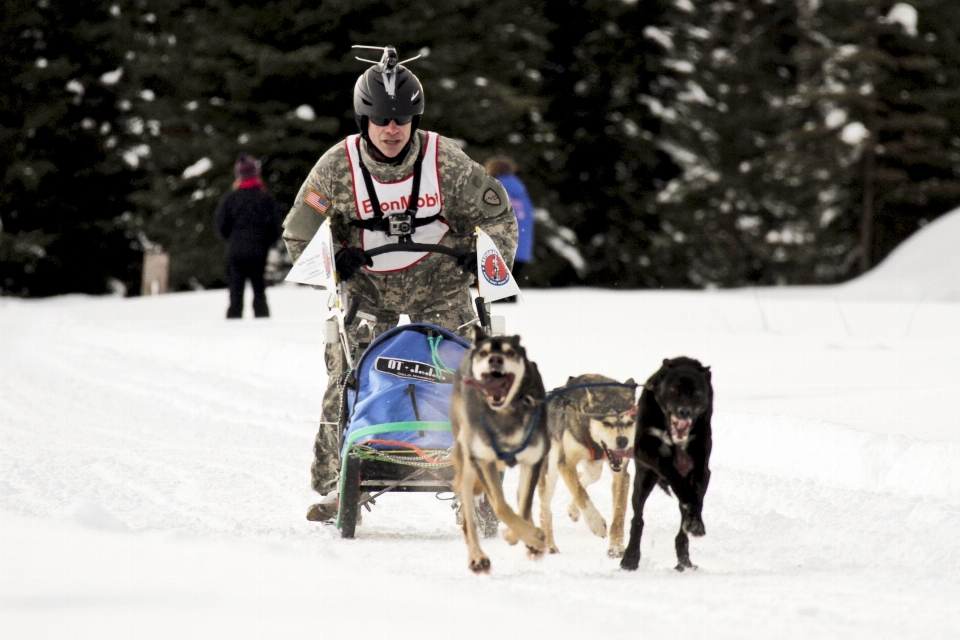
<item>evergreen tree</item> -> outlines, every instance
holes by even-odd
[[[812,267],[820,238],[812,232],[807,210],[784,191],[791,178],[771,157],[779,152],[784,131],[792,131],[795,122],[785,119],[784,105],[789,104],[795,91],[796,69],[791,55],[798,38],[796,9],[793,0],[725,0],[693,4],[681,3],[682,12],[675,15],[664,63],[679,72],[674,77],[663,77],[649,99],[663,115],[665,122],[659,142],[684,170],[658,196],[661,230],[662,262],[670,266],[670,285],[721,286],[800,281]],[[784,164],[788,170],[804,158],[792,157]]]
[[[544,69],[544,90],[549,99],[544,118],[556,127],[556,142],[546,152],[539,176],[549,195],[548,205],[562,223],[572,228],[583,243],[590,269],[587,283],[629,287],[661,285],[665,277],[654,256],[654,240],[659,227],[652,196],[676,171],[676,167],[654,141],[659,132],[660,115],[652,111],[646,99],[661,76],[673,72],[659,64],[666,37],[662,29],[671,7],[657,0],[626,2],[615,0],[567,0],[545,4],[545,16],[556,25],[549,35],[551,47]]]
[[[322,42],[326,33],[311,33],[299,23],[296,8],[280,2],[265,9],[227,2],[192,3],[168,0],[137,9],[135,45],[128,54],[130,83],[126,86],[125,145],[150,151],[139,160],[145,172],[131,196],[146,246],[157,245],[171,254],[171,289],[219,286],[224,282],[225,245],[216,236],[211,221],[217,201],[233,187],[233,163],[238,153],[250,153],[262,160],[265,183],[282,204],[289,205],[308,170],[342,127],[342,108],[329,116],[320,111],[333,99],[338,83],[329,80],[341,72],[341,64],[328,58],[334,44]],[[325,19],[336,24],[337,15]]]
[[[7,294],[38,296],[70,292],[101,293],[110,290],[112,280],[135,285],[140,257],[134,238],[125,198],[133,172],[116,154],[117,78],[112,72],[121,66],[126,35],[110,14],[107,2],[54,3],[42,0],[30,6],[6,0],[0,24],[0,53],[5,71],[0,80],[0,285]]]
[[[8,72],[0,80],[0,289],[21,295],[107,291],[117,280],[137,292],[141,251],[157,246],[171,253],[172,289],[222,285],[225,247],[211,229],[215,203],[232,187],[234,158],[242,151],[262,159],[266,184],[286,207],[322,152],[357,129],[352,116],[352,86],[366,65],[353,58],[379,56],[351,49],[352,44],[395,45],[403,58],[423,54],[409,65],[424,82],[427,109],[421,126],[454,138],[480,163],[493,153],[513,155],[535,202],[554,216],[541,220],[531,280],[538,284],[579,282],[630,287],[834,282],[874,263],[920,225],[955,206],[960,197],[960,40],[952,27],[960,21],[960,5],[946,0],[830,0],[580,0],[507,2],[470,0],[360,0],[350,3],[285,0],[254,6],[230,0],[107,0],[66,4],[40,0],[31,7],[5,0],[0,23],[0,54]]]
[[[955,32],[946,25],[958,17],[954,3],[938,0],[916,3],[919,11],[911,4],[862,0],[839,0],[819,6],[811,3],[805,17],[805,42],[800,55],[803,81],[796,106],[805,114],[801,134],[793,137],[803,145],[803,156],[819,159],[797,177],[803,184],[823,183],[821,200],[829,206],[820,214],[825,222],[837,215],[856,223],[856,244],[828,275],[844,275],[843,266],[857,260],[860,271],[868,269],[925,222],[956,206],[960,198],[956,144],[958,81]]]

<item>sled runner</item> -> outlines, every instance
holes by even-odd
[[[344,538],[354,538],[360,508],[389,491],[452,493],[454,473],[451,456],[454,441],[449,420],[450,399],[453,389],[453,376],[470,344],[452,332],[432,324],[416,323],[398,326],[376,337],[353,364],[348,354],[355,347],[348,342],[346,328],[358,318],[375,324],[374,319],[357,308],[356,301],[343,301],[342,287],[338,287],[337,317],[329,321],[328,339],[339,339],[351,368],[342,381],[339,426],[341,453],[341,469],[339,487],[339,507],[336,524]],[[445,246],[402,243],[369,250],[371,256],[394,251],[430,251],[459,257],[460,253]],[[484,536],[496,535],[497,521],[484,496],[477,505]],[[483,298],[476,298],[480,321],[489,331],[490,321]]]

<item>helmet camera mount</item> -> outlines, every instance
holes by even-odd
[[[353,45],[353,48],[378,50],[383,52],[380,61],[375,61],[362,58],[358,56],[355,58],[360,61],[369,63],[377,66],[379,71],[382,75],[385,90],[391,98],[396,98],[396,68],[400,65],[407,63],[422,57],[422,53],[416,56],[400,62],[395,47],[388,45],[382,47],[365,45]]]

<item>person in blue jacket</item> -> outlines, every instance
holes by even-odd
[[[521,286],[527,279],[522,275],[527,264],[533,261],[534,233],[534,209],[524,184],[516,174],[517,168],[516,164],[509,156],[491,156],[485,163],[485,170],[502,184],[506,191],[516,214],[518,226],[518,242],[512,275]],[[506,299],[502,301],[512,301],[512,299]]]

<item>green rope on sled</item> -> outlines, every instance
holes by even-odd
[[[344,445],[340,473],[340,479],[338,488],[340,495],[343,495],[343,484],[345,480],[347,459],[351,452],[352,447],[359,439],[381,434],[405,431],[451,431],[451,422],[429,421],[407,421],[367,426],[349,434]],[[335,525],[339,530],[341,522],[342,502],[336,517]]]
[[[352,453],[357,457],[366,460],[374,460],[388,462],[400,465],[418,468],[443,468],[448,467],[452,464],[452,460],[439,462],[427,462],[414,459],[408,456],[393,455],[376,449],[364,447],[358,444]]]
[[[444,372],[452,374],[456,371],[451,369],[444,364],[438,353],[439,344],[443,339],[443,335],[438,335],[434,337],[427,337],[428,344],[430,345],[431,351],[432,362],[436,370],[436,375],[438,380],[442,380]]]

